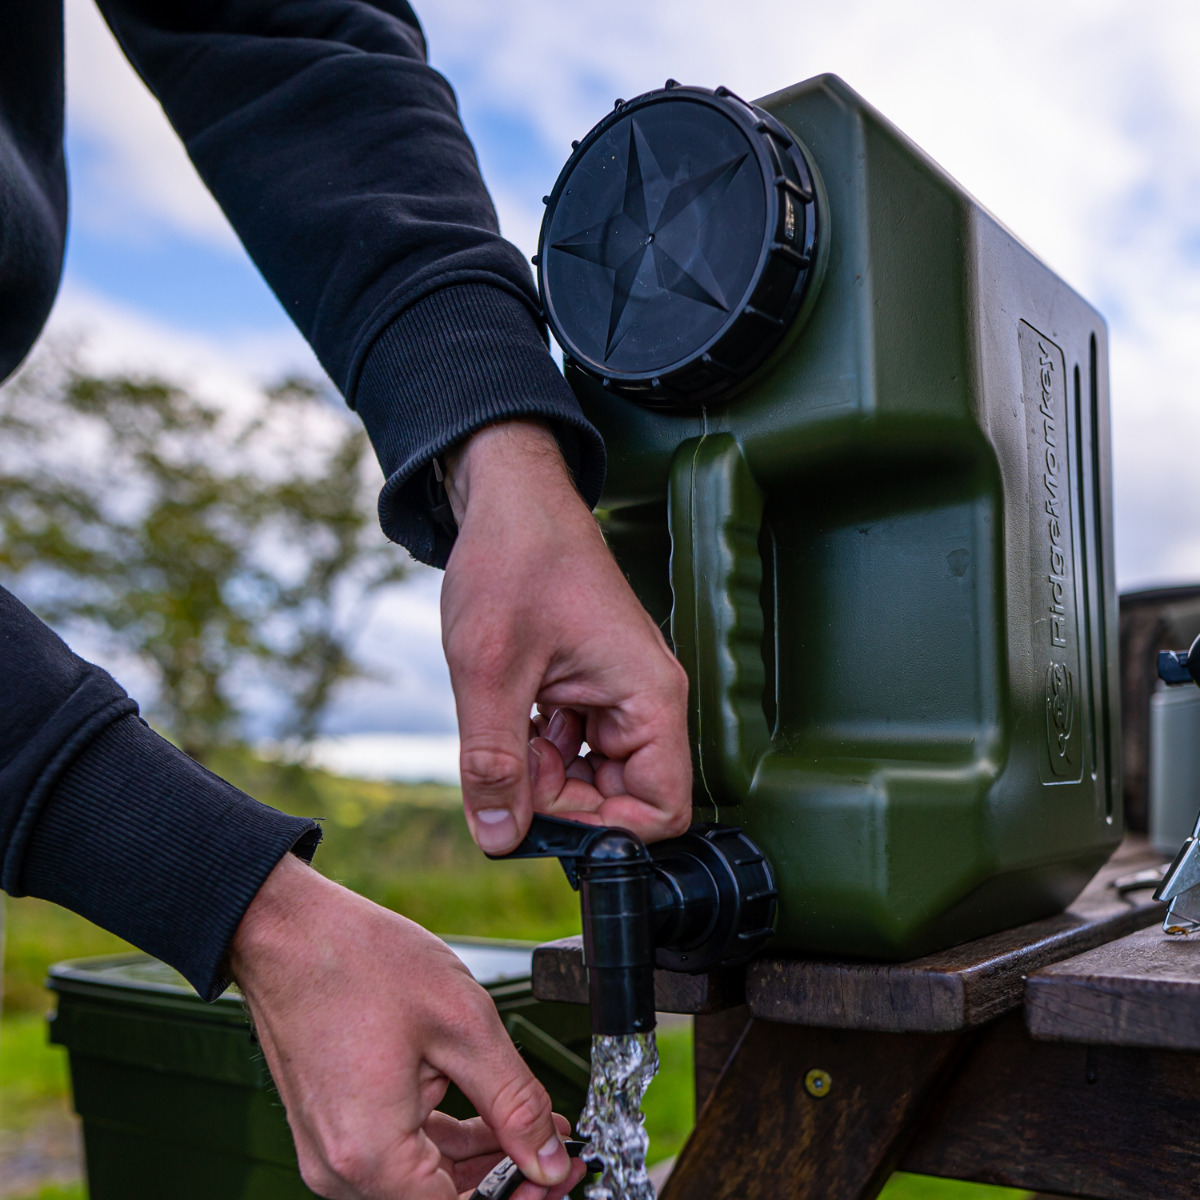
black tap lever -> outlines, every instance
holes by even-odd
[[[570,882],[581,894],[584,945],[594,1034],[646,1032],[654,1027],[654,966],[695,973],[746,960],[770,935],[774,922],[777,895],[770,868],[762,853],[739,828],[709,823],[696,825],[682,836],[647,847],[636,835],[619,828],[586,825],[537,814],[524,841],[506,857],[559,857]]]
[[[601,838],[611,834],[622,835],[641,845],[640,839],[624,830],[612,827],[590,825],[537,813],[532,820],[526,837],[515,849],[503,855],[488,855],[492,858],[558,858],[572,887],[577,891],[580,886],[580,864],[591,856],[592,849]]]

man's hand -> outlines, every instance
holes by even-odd
[[[490,997],[443,942],[412,923],[323,878],[292,855],[286,855],[268,878],[242,920],[231,948],[230,967],[246,998],[271,1074],[285,1105],[305,1184],[319,1195],[335,1200],[452,1200],[474,1188],[504,1154],[512,1156],[527,1177],[517,1200],[559,1200],[583,1175],[583,1164],[571,1164],[559,1138],[570,1130],[564,1118],[552,1116],[549,1099],[513,1047]],[[462,1123],[435,1111],[450,1080],[457,1084],[482,1116]]]
[[[691,810],[691,766],[686,723],[687,676],[612,558],[595,521],[578,494],[551,433],[533,422],[510,422],[482,429],[448,458],[447,490],[459,528],[442,589],[443,642],[458,706],[463,802],[474,838],[487,853],[504,853],[519,844],[535,810],[628,828],[649,841],[676,835],[688,826]],[[585,760],[576,757],[584,739],[593,753]],[[536,703],[541,715],[531,727],[530,712]]]

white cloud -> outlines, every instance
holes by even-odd
[[[228,251],[238,249],[240,244],[217,204],[201,182],[155,99],[135,75],[91,0],[65,0],[68,122],[94,146],[98,158],[90,191],[76,196],[76,217],[126,240],[150,238],[160,225]]]
[[[415,565],[406,582],[389,589],[374,600],[357,640],[358,658],[373,675],[343,685],[323,727],[333,735],[401,730],[434,734],[447,734],[457,729],[455,707],[441,641],[440,600],[442,572]]]
[[[87,363],[97,371],[158,371],[201,388],[208,394],[257,392],[260,387],[292,373],[312,378],[325,378],[316,357],[301,335],[288,325],[269,335],[255,332],[239,336],[214,337],[194,332],[114,300],[90,288],[70,281],[63,286],[46,328],[45,336],[81,342]]]
[[[460,784],[458,734],[411,734],[367,733],[317,739],[310,748],[309,759],[316,765],[340,775],[374,780],[422,782],[431,781],[456,785]]]

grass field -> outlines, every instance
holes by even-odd
[[[229,752],[210,765],[251,794],[286,811],[324,818],[326,836],[314,862],[325,874],[443,934],[546,940],[579,932],[578,904],[557,863],[548,860],[492,864],[484,861],[466,833],[456,790],[433,785],[407,786],[368,783],[266,762],[241,752]],[[75,915],[35,899],[7,899],[3,1018],[0,1022],[0,1199],[5,1200],[86,1200],[82,1184],[65,1181],[16,1192],[4,1184],[4,1157],[8,1150],[68,1124],[68,1083],[64,1051],[46,1043],[44,1017],[51,1001],[42,984],[47,966],[58,960],[123,950],[125,944]],[[690,1030],[681,1022],[661,1029],[659,1041],[662,1069],[647,1093],[645,1105],[653,1162],[678,1152],[693,1122]],[[882,1193],[887,1200],[1015,1200],[1024,1193],[897,1174]]]

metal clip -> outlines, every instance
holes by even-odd
[[[1154,894],[1154,899],[1170,904],[1163,925],[1164,932],[1171,935],[1186,935],[1200,927],[1200,815],[1192,833],[1185,841],[1167,871],[1162,883]]]
[[[1166,873],[1162,883],[1154,893],[1154,899],[1170,904],[1162,927],[1168,935],[1187,935],[1200,927],[1200,815],[1192,834],[1186,839]],[[1200,687],[1200,635],[1187,651],[1160,651],[1157,658],[1157,674],[1169,687],[1191,682]]]
[[[511,1158],[505,1158],[490,1171],[473,1194],[470,1200],[508,1200],[526,1178]],[[585,1142],[574,1140],[566,1140],[564,1144],[570,1157],[577,1159],[586,1146]]]

